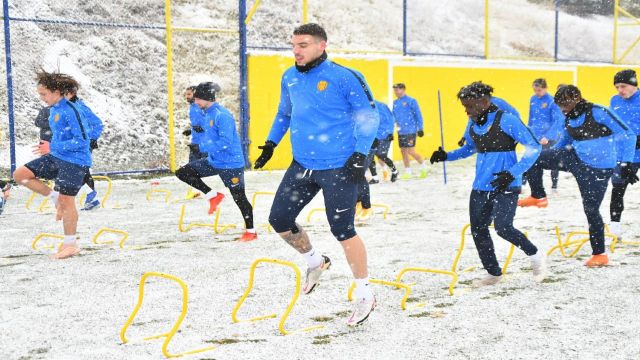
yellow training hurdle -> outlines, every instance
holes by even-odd
[[[393,281],[389,281],[377,279],[370,279],[369,282],[374,284],[378,284],[382,285],[395,287],[399,289],[404,289],[405,293],[401,301],[400,306],[403,311],[407,309],[406,303],[411,293],[411,288],[409,285],[398,282]],[[351,301],[353,300],[353,292],[356,286],[355,282],[353,282],[349,288],[348,293],[348,300]],[[415,308],[424,307],[425,303],[420,303],[415,306]]]
[[[253,262],[250,269],[249,280],[247,288],[235,306],[231,313],[232,321],[236,323],[243,321],[253,322],[271,318],[276,318],[277,314],[273,313],[268,315],[260,316],[244,320],[239,320],[237,317],[237,313],[245,300],[253,290],[255,270],[258,264],[263,263],[268,263],[286,266],[292,268],[296,277],[296,286],[295,291],[287,308],[284,313],[283,313],[278,326],[281,334],[288,335],[297,332],[305,332],[325,327],[322,325],[309,327],[291,331],[287,331],[284,326],[285,323],[299,296],[301,285],[301,274],[299,268],[294,263],[277,259],[259,258]]]
[[[152,200],[152,195],[156,193],[164,194],[165,196],[164,197],[165,203],[168,203],[172,193],[170,190],[164,189],[149,189],[146,194],[146,198],[147,202]]]
[[[259,192],[255,192],[252,196],[251,203],[251,205],[255,210],[255,206],[258,196],[275,196],[275,192],[271,192],[257,191]],[[267,224],[263,224],[259,226],[266,228],[267,232],[272,232],[272,228],[270,224],[268,222]]]
[[[207,223],[192,223],[185,226],[184,221],[185,212],[186,208],[186,204],[182,204],[181,211],[179,217],[178,223],[178,227],[180,232],[186,232],[190,231],[193,227],[207,227],[213,229],[215,234],[220,234],[230,229],[237,228],[236,224],[219,224],[220,213],[221,211],[221,205],[216,210],[216,215],[215,213],[214,223],[211,224]]]
[[[97,176],[92,176],[94,180],[103,180],[107,182],[107,188],[100,202],[100,206],[101,208],[105,208],[105,204],[110,196],[111,195],[113,186],[112,181],[108,176],[101,176],[95,175]],[[86,194],[83,194],[83,195],[79,197],[79,204],[81,207],[84,203],[85,198],[86,200]]]
[[[108,228],[102,228],[93,236],[92,242],[97,245],[109,245],[115,242],[112,240],[102,242],[98,242],[98,240],[102,234],[106,233],[117,234],[121,236],[118,244],[119,248],[124,249],[124,244],[127,239],[129,235],[126,231],[119,230]]]
[[[64,236],[62,235],[47,233],[41,233],[36,236],[32,242],[31,246],[33,250],[39,250],[37,245],[39,241],[43,239],[43,238],[47,238],[60,239],[60,240],[64,239]],[[49,250],[55,248],[55,245],[46,245],[48,246],[43,246],[42,249],[46,249]],[[58,246],[62,246],[61,242]]]
[[[217,347],[208,347],[187,351],[181,353],[173,354],[168,352],[167,348],[173,337],[180,327],[180,326],[186,315],[188,307],[188,289],[186,284],[179,278],[171,275],[155,272],[145,272],[140,280],[138,301],[131,314],[120,331],[119,335],[123,344],[125,344],[129,341],[126,336],[126,332],[128,328],[132,323],[134,321],[135,317],[142,305],[144,294],[144,287],[146,282],[149,277],[159,277],[174,281],[181,286],[183,295],[182,298],[182,309],[179,317],[169,332],[143,338],[143,340],[150,340],[164,337],[165,339],[162,346],[162,353],[166,358],[180,357],[184,355],[200,353],[214,349]]]
[[[559,227],[556,225],[555,230],[558,244],[550,248],[547,252],[547,256],[550,256],[554,251],[559,250],[562,256],[566,258],[569,257],[574,257],[579,251],[585,243],[589,242],[589,231],[575,231],[569,232],[565,238],[565,241],[563,242]],[[619,242],[618,237],[608,232],[608,228],[606,228],[605,237],[608,237],[612,239],[611,250],[612,254],[615,250],[615,245]],[[575,247],[572,252],[567,255],[565,249],[572,246],[576,246]],[[576,235],[586,235],[588,238],[573,239]]]

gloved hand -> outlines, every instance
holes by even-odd
[[[376,137],[373,141],[371,148],[372,149],[377,148],[379,145],[380,142]]]
[[[462,147],[464,146],[466,142],[466,138],[464,137],[463,137],[458,141],[457,145],[458,143],[458,146]]]
[[[620,165],[620,176],[626,183],[631,184],[638,182],[639,178],[633,170],[632,164],[628,162],[622,162]]]
[[[197,132],[198,133],[203,133],[204,131],[204,130],[201,126],[197,125],[196,125],[192,127],[193,131]]]
[[[264,145],[260,146],[257,148],[262,150],[262,152],[258,159],[256,160],[254,165],[254,169],[259,169],[263,167],[270,159],[273,155],[274,149],[277,145],[273,141],[267,140]]]
[[[418,130],[417,132],[417,136],[419,137],[423,137],[424,135],[424,131],[422,130]]]
[[[98,148],[98,144],[97,139],[90,139],[90,148],[91,150],[96,149]]]
[[[496,176],[496,178],[489,183],[496,189],[494,190],[501,192],[507,189],[507,188],[511,182],[513,182],[515,178],[514,177],[510,172],[505,170],[506,171],[502,171],[492,174]]]
[[[190,136],[192,132],[191,129],[187,129],[183,131],[182,134],[182,135],[186,136]]]
[[[354,182],[359,182],[365,180],[365,173],[367,168],[365,165],[366,155],[358,152],[354,152],[348,159],[343,166],[348,170],[350,180]]]
[[[191,144],[188,144],[189,149],[193,152],[199,152],[199,146],[198,144],[194,144],[190,143]]]
[[[386,139],[386,141],[393,141],[394,139],[394,138],[393,134],[389,134]]]
[[[433,164],[439,162],[446,161],[447,157],[447,153],[444,151],[442,147],[439,147],[438,150],[433,152],[432,155],[430,159],[430,163]]]

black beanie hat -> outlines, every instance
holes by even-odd
[[[207,101],[216,101],[216,92],[220,91],[220,87],[216,83],[210,82],[203,82],[198,85],[195,90],[194,94],[194,98],[198,98]]]
[[[634,86],[638,86],[637,76],[635,71],[631,69],[627,69],[619,72],[615,74],[614,79],[614,85],[619,83],[623,83],[628,84]]]

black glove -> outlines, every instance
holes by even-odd
[[[466,142],[466,138],[464,137],[463,137],[458,141],[457,145],[458,143],[458,146],[462,147],[464,146]]]
[[[193,131],[197,132],[198,133],[203,133],[204,131],[204,130],[201,126],[197,125],[196,126],[192,126]]]
[[[442,147],[439,147],[438,150],[433,152],[431,157],[430,159],[430,163],[433,164],[439,162],[445,161],[447,158],[447,154],[443,149]]]
[[[188,144],[189,149],[193,152],[199,152],[199,146],[198,144],[194,144],[190,143],[191,144]]]
[[[502,171],[500,172],[492,174],[496,176],[496,178],[490,182],[490,185],[494,187],[496,191],[502,192],[502,191],[506,190],[510,183],[514,181],[514,176],[508,171]]]
[[[185,136],[190,136],[192,132],[191,129],[187,129],[185,130],[181,133]]]
[[[393,141],[394,139],[394,138],[393,134],[389,134],[386,139],[386,141]]]
[[[98,148],[98,144],[97,139],[91,139],[90,142],[90,148],[91,150],[96,149]]]
[[[419,137],[423,137],[424,135],[424,131],[422,130],[418,130],[417,132],[417,136]]]
[[[354,152],[349,158],[344,165],[349,173],[349,177],[351,181],[356,182],[365,181],[365,173],[367,169],[365,165],[366,155],[358,152]]]
[[[372,149],[377,148],[379,145],[380,142],[376,137],[373,141],[371,148]]]
[[[257,148],[262,150],[262,152],[258,159],[256,160],[254,165],[254,169],[259,169],[263,167],[270,159],[273,155],[274,149],[277,145],[273,141],[267,140],[264,145],[260,146]]]
[[[631,184],[638,182],[639,178],[633,170],[632,164],[628,162],[624,162],[620,164],[620,176],[626,183]]]

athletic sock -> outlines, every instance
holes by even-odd
[[[322,265],[323,259],[322,255],[318,252],[317,252],[312,248],[309,252],[305,253],[302,254],[308,265],[309,269],[314,269]]]
[[[64,244],[67,245],[75,245],[76,239],[76,235],[65,235],[63,241]]]
[[[256,230],[253,228],[249,229],[246,229],[246,232],[252,233],[256,233]]]
[[[215,197],[219,194],[217,191],[213,191],[213,190],[205,194],[204,193],[204,198],[208,200],[209,200]]]
[[[85,183],[81,188],[81,191],[83,191],[87,193],[87,194],[93,191],[95,191],[88,186],[89,185]]]
[[[374,180],[379,181],[379,177],[377,175],[373,175],[375,176],[372,176],[372,180]]]
[[[360,279],[355,278],[356,287],[354,291],[355,298],[358,299],[363,299],[369,300],[373,298],[373,293],[369,285],[369,279],[367,276],[366,278]]]
[[[53,202],[55,204],[57,203],[59,195],[59,192],[54,190],[52,190],[48,196],[49,200]]]

